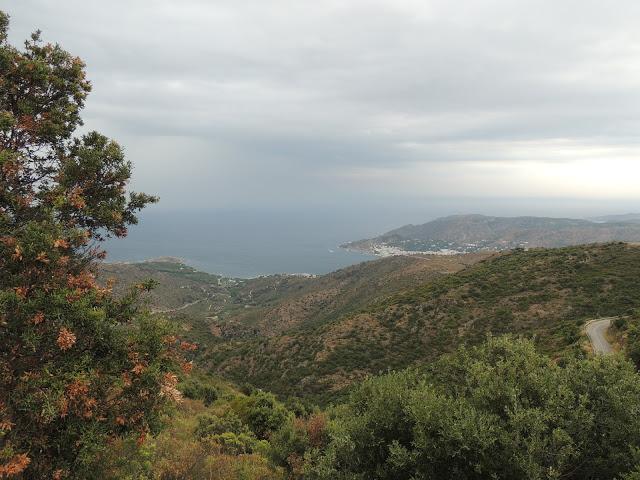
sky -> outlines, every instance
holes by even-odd
[[[135,167],[134,188],[160,195],[162,209],[254,208],[263,209],[357,207],[416,212],[426,204],[450,205],[451,213],[621,213],[640,209],[640,3],[636,0],[599,1],[583,0],[391,0],[387,1],[173,0],[0,0],[0,7],[11,15],[11,42],[18,44],[35,28],[42,29],[44,40],[57,42],[85,60],[93,88],[84,113],[85,129],[96,129],[120,142]]]

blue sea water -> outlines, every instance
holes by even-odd
[[[343,250],[338,247],[342,243],[381,233],[375,223],[355,215],[314,212],[259,212],[253,211],[167,212],[149,211],[141,216],[139,225],[131,227],[127,238],[110,240],[105,244],[108,254],[107,261],[138,261],[163,256],[181,257],[186,263],[204,271],[232,277],[246,278],[275,273],[298,273],[323,274],[353,264],[373,259],[373,256]]]
[[[283,210],[263,209],[193,211],[189,210],[170,211],[155,207],[146,208],[141,216],[139,225],[131,227],[128,238],[107,241],[108,261],[140,261],[161,256],[180,257],[193,266],[207,272],[242,278],[278,273],[299,273],[322,274],[353,264],[373,259],[373,256],[342,250],[337,246],[349,241],[372,237],[408,223],[420,224],[440,216],[462,213],[479,213],[491,215],[536,215],[580,218],[609,212],[634,210],[628,206],[606,203],[599,205],[583,201],[519,199],[450,199],[442,198],[420,203],[415,202],[395,203],[382,202],[374,203],[371,199],[325,208],[304,208]]]

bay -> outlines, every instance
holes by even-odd
[[[376,257],[340,249],[339,245],[348,241],[372,235],[378,231],[371,221],[360,217],[326,212],[210,211],[195,212],[175,211],[153,211],[142,214],[139,225],[132,226],[127,237],[123,239],[111,239],[106,242],[107,260],[113,262],[121,261],[136,262],[158,257],[169,256],[181,258],[186,263],[204,271],[231,277],[247,278],[278,273],[292,273],[323,274]]]

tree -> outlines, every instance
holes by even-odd
[[[157,199],[141,193],[125,194],[132,169],[118,144],[95,131],[77,138],[73,134],[82,123],[80,113],[90,89],[83,62],[58,46],[42,42],[38,31],[32,35],[21,51],[7,42],[8,16],[0,10],[0,478],[19,476],[26,478],[91,478],[99,474],[90,468],[110,440],[133,434],[141,441],[159,426],[159,418],[168,399],[178,399],[176,387],[178,365],[189,368],[180,355],[180,347],[189,350],[193,346],[177,341],[166,323],[147,318],[138,308],[137,295],[151,286],[147,284],[137,285],[125,298],[115,299],[108,287],[100,287],[95,281],[95,269],[105,254],[98,246],[105,238],[126,236],[128,226],[136,223],[136,212]]]

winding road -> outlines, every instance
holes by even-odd
[[[601,355],[609,354],[613,352],[613,348],[607,339],[606,334],[612,322],[616,317],[607,317],[605,318],[595,319],[590,321],[585,324],[585,331],[593,347],[594,353]]]

